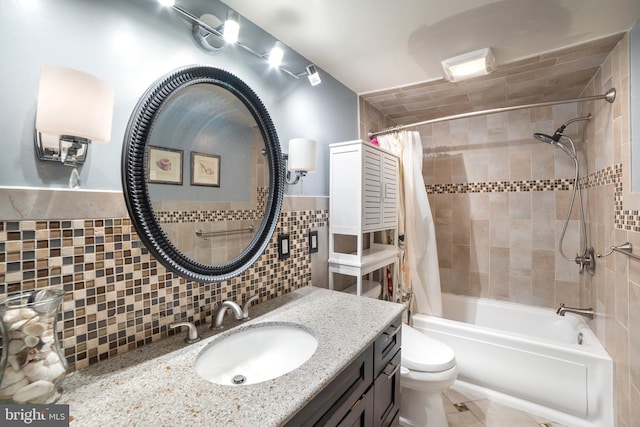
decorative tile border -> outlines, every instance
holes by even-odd
[[[264,211],[252,210],[200,210],[196,211],[157,211],[156,216],[160,224],[186,223],[209,222],[232,221],[255,220],[260,219],[264,216]]]
[[[425,185],[428,194],[455,194],[478,193],[515,192],[544,191],[561,191],[573,189],[573,179],[555,179],[553,180],[506,181],[483,182],[471,183],[463,183],[433,184]]]
[[[168,330],[168,324],[177,320],[186,320],[199,324],[209,319],[218,304],[225,300],[239,301],[257,293],[261,302],[310,284],[311,272],[307,235],[309,229],[323,227],[328,224],[328,210],[283,211],[272,240],[263,254],[253,266],[240,276],[220,283],[206,284],[187,281],[169,272],[138,244],[138,238],[128,218],[74,220],[64,221],[0,221],[0,297],[51,286],[67,291],[59,317],[58,332],[70,369],[74,370],[142,346],[174,333]],[[290,233],[291,256],[285,260],[277,260],[277,237],[278,233]]]
[[[540,180],[504,182],[491,182],[424,185],[428,194],[456,194],[479,193],[549,191],[564,191],[573,189],[573,179],[558,179],[554,180]],[[623,210],[623,195],[622,164],[616,164],[594,172],[580,179],[580,187],[586,189],[614,184],[615,222],[616,228],[628,231],[640,232],[640,210]]]
[[[225,221],[259,220],[263,217],[268,195],[268,188],[262,187],[258,187],[257,192],[257,198],[256,209],[228,210],[213,210],[169,211],[158,210],[155,214],[161,224],[177,223],[214,222]]]

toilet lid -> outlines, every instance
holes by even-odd
[[[402,366],[416,371],[427,372],[442,372],[455,366],[455,355],[453,350],[449,346],[430,337],[403,323],[401,331],[402,335],[402,343],[401,362]]]

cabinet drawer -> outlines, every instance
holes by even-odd
[[[395,423],[400,407],[400,376],[401,350],[399,350],[376,379],[374,385],[374,427],[388,427],[398,425]]]
[[[400,315],[391,323],[374,343],[374,377],[377,377],[388,364],[395,355],[401,346],[401,333],[402,319]]]
[[[363,395],[373,382],[373,346],[369,346],[342,372],[306,406],[289,421],[285,426],[314,426],[335,425],[349,412],[352,407]]]
[[[335,425],[338,427],[368,427],[373,425],[374,421],[374,416],[373,412],[374,406],[374,390],[372,386],[351,408],[341,421],[336,424],[330,420],[327,422],[327,426],[331,426]]]

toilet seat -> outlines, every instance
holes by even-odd
[[[413,370],[423,372],[441,372],[452,368],[456,365],[454,352],[449,346],[426,335],[405,324],[401,328],[402,338],[402,344],[401,363],[403,367]]]

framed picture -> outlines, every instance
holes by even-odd
[[[180,150],[150,146],[148,148],[147,176],[150,183],[158,183],[178,185],[182,185],[183,181],[182,173],[183,157],[183,151]]]
[[[191,152],[191,184],[193,185],[217,187],[220,187],[220,165],[221,159],[219,155],[215,155],[196,152]]]

